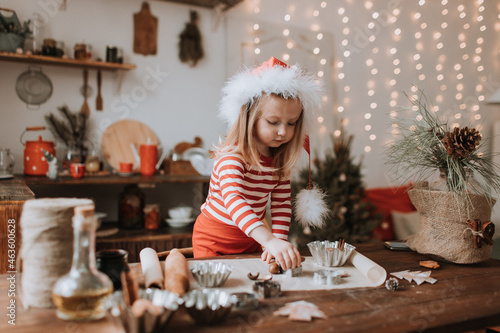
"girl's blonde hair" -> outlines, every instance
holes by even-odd
[[[260,154],[258,150],[256,127],[257,122],[262,116],[262,105],[270,96],[266,94],[262,95],[254,99],[252,103],[248,105],[243,105],[240,110],[237,121],[232,125],[224,142],[220,145],[211,151],[211,157],[217,159],[228,154],[240,154],[248,164],[256,167],[261,171],[271,171],[280,177],[286,177],[290,175],[295,164],[300,157],[303,145],[304,137],[304,109],[301,114],[295,125],[295,131],[292,139],[288,142],[276,148],[271,148],[271,152],[273,159],[273,164],[272,168],[267,168],[261,164]],[[279,94],[270,94],[276,97],[286,99],[285,97]]]

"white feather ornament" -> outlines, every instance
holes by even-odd
[[[294,206],[297,219],[300,224],[305,228],[311,226],[318,228],[324,227],[325,220],[331,212],[325,201],[326,194],[316,186],[314,186],[310,189],[302,189],[296,196]]]

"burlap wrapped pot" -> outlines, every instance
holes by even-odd
[[[408,192],[411,201],[420,214],[418,230],[416,234],[410,236],[406,241],[410,248],[422,254],[430,254],[439,256],[449,261],[460,264],[468,264],[481,262],[487,260],[490,256],[492,247],[483,242],[481,248],[474,248],[472,231],[468,229],[467,219],[479,219],[482,223],[490,221],[491,209],[496,200],[475,194],[469,194],[469,201],[448,192],[436,191],[431,191],[427,189],[413,189]]]

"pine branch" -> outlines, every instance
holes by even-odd
[[[44,117],[48,125],[50,131],[51,131],[55,138],[63,142],[68,147],[72,142],[78,146],[83,148],[83,144],[86,137],[86,118],[81,112],[71,112],[67,106],[58,107],[59,112],[62,114],[63,118],[61,119],[56,118],[52,113]]]
[[[480,152],[483,143],[478,144],[482,136],[473,128],[451,129],[447,123],[439,119],[437,113],[429,110],[427,101],[422,91],[418,91],[420,94],[416,99],[406,95],[412,104],[417,116],[413,121],[403,120],[396,123],[401,131],[400,138],[386,148],[386,163],[394,172],[399,183],[402,184],[410,182],[419,183],[429,180],[435,171],[440,171],[446,174],[447,187],[452,194],[467,199],[471,190],[484,196],[488,197],[491,193],[500,189],[500,176],[497,171],[499,167],[491,163],[491,158]],[[477,184],[473,185],[467,177],[471,174],[477,180]]]

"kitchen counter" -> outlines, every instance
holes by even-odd
[[[339,289],[316,291],[284,291],[280,297],[264,299],[256,310],[230,313],[225,322],[212,326],[197,326],[183,309],[175,313],[168,327],[168,331],[189,332],[274,332],[279,331],[302,332],[413,332],[417,331],[434,332],[460,332],[500,325],[500,260],[490,259],[483,263],[472,265],[459,265],[443,262],[440,269],[432,271],[432,276],[438,280],[435,284],[424,283],[420,285],[399,279],[399,289],[395,291],[388,291],[384,285],[372,288]],[[34,332],[46,331],[54,332],[73,331],[82,332],[118,332],[108,319],[87,323],[66,322],[57,318],[54,309],[35,309],[23,310],[18,300],[15,312],[16,327],[10,326],[5,316],[0,322],[0,332],[10,327],[11,331]],[[381,242],[357,245],[357,251],[384,267],[388,273],[406,270],[429,270],[419,266],[419,262],[430,257],[412,252],[392,251],[386,250]],[[311,322],[294,322],[285,317],[272,316],[272,312],[291,302],[303,300],[317,305],[326,315],[328,319],[315,319]],[[0,306],[7,306],[10,301],[7,290],[9,285],[6,274],[0,277]],[[215,258],[219,260],[258,257],[254,255],[224,256]],[[131,268],[140,274],[140,264],[134,262]]]

